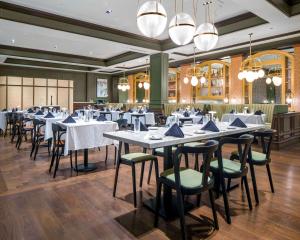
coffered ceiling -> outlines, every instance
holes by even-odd
[[[0,64],[16,65],[20,66],[27,65],[41,67],[72,69],[79,71],[88,71],[108,73],[117,73],[124,70],[131,70],[144,66],[150,55],[162,51],[170,54],[170,64],[177,64],[191,60],[193,49],[193,43],[179,48],[168,37],[167,28],[161,36],[156,39],[150,39],[142,36],[137,27],[136,22],[137,0],[87,0],[83,1],[75,0],[53,0],[49,1],[31,0],[7,0],[0,2],[0,49],[1,59]],[[220,35],[217,47],[210,52],[196,52],[199,60],[207,58],[220,57],[239,52],[243,52],[247,49],[248,33],[253,32],[254,44],[257,48],[262,46],[275,48],[290,45],[295,42],[300,42],[300,0],[215,0],[214,9],[215,21]],[[174,0],[163,0],[162,2],[168,14],[168,21],[174,14]],[[197,4],[197,25],[204,21],[204,9],[200,0],[196,0]],[[184,11],[193,15],[192,0],[184,0]],[[181,1],[177,0],[179,6]],[[146,2],[141,0],[140,3]]]

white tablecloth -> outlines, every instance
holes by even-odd
[[[167,118],[166,125],[169,125],[171,120],[171,119],[175,117],[174,115],[178,115],[179,119],[179,120],[192,119],[192,121],[195,125],[196,124],[201,120],[203,116],[190,115],[189,117],[185,117],[181,114],[173,113],[175,114],[171,114],[174,116],[170,116]]]
[[[6,128],[6,115],[7,111],[3,111],[5,112],[0,112],[0,130],[1,128],[4,132]]]
[[[240,118],[244,123],[251,124],[264,124],[265,120],[265,114],[260,115],[248,114],[241,113],[233,114],[227,113],[229,114],[223,114],[221,122],[231,122],[237,118]]]
[[[145,117],[144,119],[144,117],[140,117],[141,122],[144,124],[151,125],[155,125],[155,118],[154,113],[150,112],[146,113],[144,113]],[[127,123],[130,124],[131,124],[131,115],[134,114],[139,114],[137,113],[132,113],[126,112],[125,111],[123,119],[127,119]],[[136,119],[134,118],[136,117],[132,117],[132,120]],[[146,124],[145,122],[146,119]]]
[[[45,133],[44,137],[46,141],[47,140],[53,137],[52,124],[56,122],[65,119],[61,117],[50,118],[46,118],[42,117],[39,119],[45,122],[44,131],[44,135]]]
[[[105,115],[107,120],[115,121],[119,119],[120,118],[119,115],[121,112],[119,111],[110,111],[111,115],[107,114],[108,115]],[[99,112],[102,113],[106,113],[108,112],[102,111]],[[109,118],[113,117],[112,118],[112,119]]]
[[[101,122],[93,120],[88,122],[83,121],[79,119],[76,123],[72,123],[66,124],[59,121],[60,124],[67,129],[65,136],[65,144],[64,155],[68,155],[69,150],[76,150],[87,149],[109,145],[113,144],[114,140],[103,137],[103,132],[112,132],[117,131],[118,127],[117,123],[109,121]]]

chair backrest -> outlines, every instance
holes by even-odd
[[[55,145],[58,140],[58,143],[61,139],[61,136],[66,133],[66,129],[63,128],[63,127],[56,123],[52,123],[53,139],[53,144]]]
[[[40,134],[41,126],[42,128],[45,124],[44,122],[38,119],[33,119],[33,128],[34,136],[36,137]]]
[[[117,124],[118,124],[119,130],[126,129],[128,128],[128,124],[127,119],[122,119],[124,118],[116,120]]]
[[[232,137],[225,137],[220,140],[218,154],[218,159],[221,160],[221,161],[218,162],[222,162],[222,158],[223,158],[222,153],[222,149],[224,145],[228,145],[228,144],[237,146],[237,148],[239,159],[241,165],[240,169],[242,173],[246,168],[247,158],[249,154],[250,148],[254,138],[254,136],[249,134],[244,134],[236,138]]]
[[[266,153],[266,158],[269,162],[270,161],[271,147],[273,141],[273,137],[276,131],[271,129],[261,129],[263,130],[258,130],[253,133],[253,134],[255,137],[259,137],[261,141],[262,151],[265,155]]]
[[[178,146],[174,156],[175,156],[174,163],[174,170],[176,185],[177,183],[179,187],[180,185],[180,159],[182,154],[186,154],[190,153],[201,154],[203,155],[203,167],[202,184],[203,188],[207,187],[208,183],[208,178],[210,175],[210,163],[212,158],[215,151],[217,151],[219,143],[215,140],[210,140],[197,147],[179,146]]]

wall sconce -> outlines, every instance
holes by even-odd
[[[232,104],[237,104],[237,99],[236,98],[232,98],[231,101]]]
[[[289,89],[287,91],[286,102],[289,106],[290,105],[293,103],[293,94],[291,90]]]
[[[226,94],[224,99],[225,100],[223,100],[225,104],[228,104],[229,103],[229,99],[227,95]]]

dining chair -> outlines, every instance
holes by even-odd
[[[141,170],[140,183],[140,187],[142,187],[143,177],[145,162],[149,161],[153,161],[155,165],[156,179],[158,179],[158,173],[159,175],[158,168],[158,161],[156,156],[146,153],[146,149],[144,149],[144,152],[126,153],[124,155],[120,155],[121,150],[122,146],[122,142],[119,145],[119,151],[116,168],[115,176],[113,193],[113,197],[117,196],[116,195],[116,191],[118,179],[120,165],[122,164],[126,165],[131,166],[132,170],[132,182],[133,186],[134,202],[134,207],[137,207],[136,186],[136,174],[135,165],[141,163],[142,165]]]
[[[255,173],[254,166],[266,166],[269,182],[272,193],[275,193],[272,177],[270,166],[271,158],[271,147],[273,140],[273,136],[276,131],[271,129],[265,129],[267,130],[262,129],[264,130],[258,130],[254,132],[253,133],[254,136],[260,139],[262,151],[260,152],[255,151],[251,150],[249,153],[248,161],[251,175],[255,198],[257,205],[259,202],[259,198],[257,188],[256,178]]]
[[[147,126],[146,121],[146,115],[145,114],[141,114],[137,113],[139,114],[131,114],[131,124],[133,124],[133,119],[139,118],[137,119],[141,118],[144,118],[144,122],[145,126]]]
[[[161,191],[163,185],[170,187],[176,191],[177,207],[180,218],[181,231],[181,235],[182,239],[186,239],[187,237],[184,214],[184,204],[183,200],[185,195],[199,195],[206,191],[210,192],[209,193],[210,200],[214,221],[214,225],[215,229],[219,229],[218,221],[217,216],[215,205],[215,201],[213,192],[214,182],[214,178],[210,172],[210,164],[214,153],[218,148],[218,142],[214,140],[209,140],[204,144],[198,147],[180,146],[177,149],[175,153],[174,166],[172,169],[168,169],[161,173],[158,182],[156,200],[155,219],[154,224],[156,228],[158,226],[159,214],[159,210],[161,202]],[[180,167],[180,159],[182,154],[191,154],[189,153],[198,154],[202,154],[204,159],[203,164],[203,172],[200,172],[193,169]]]
[[[254,137],[248,134],[244,134],[238,137],[225,137],[220,139],[219,143],[219,147],[217,153],[217,160],[211,162],[210,167],[211,165],[211,170],[216,178],[215,189],[218,195],[219,191],[219,185],[221,184],[224,203],[227,221],[230,225],[231,219],[229,211],[229,205],[227,196],[227,192],[225,188],[225,179],[232,179],[241,178],[242,182],[245,186],[249,209],[252,210],[252,205],[247,176],[248,169],[247,164],[247,159],[252,142]],[[229,145],[233,145],[237,147],[237,151],[241,157],[237,160],[231,160],[223,157],[222,153],[223,147]]]
[[[65,133],[66,135],[66,129],[62,128],[59,124],[53,123],[52,126],[53,135],[52,144],[52,156],[50,165],[49,169],[49,173],[51,173],[52,168],[55,161],[55,166],[53,176],[54,179],[56,176],[56,172],[57,172],[61,156],[64,154],[65,140],[62,139],[62,137]],[[75,151],[75,169],[78,175],[77,156],[77,151]],[[73,170],[72,155],[72,151],[70,151],[70,161],[71,171]]]
[[[45,126],[45,122],[42,121],[38,119],[33,119],[33,130],[32,147],[30,157],[34,154],[33,160],[36,160],[36,157],[39,150],[40,146],[45,147],[47,147],[48,151],[48,155],[50,155],[51,141],[52,140],[49,140],[45,142],[43,128]]]
[[[23,114],[18,114],[17,135],[16,148],[19,149],[22,143],[23,138],[25,138],[25,141],[27,141],[27,134],[30,133],[31,139],[32,142],[33,132],[33,128],[32,124],[27,124],[32,122],[32,120],[28,118],[25,118]]]
[[[13,114],[12,112],[8,112],[5,114],[6,120],[6,127],[4,133],[4,137],[6,137],[7,133],[8,130],[10,135],[12,134],[13,121],[13,117],[12,119]]]

